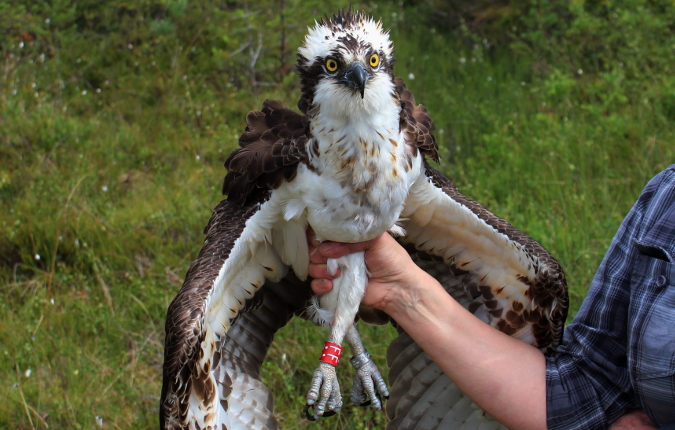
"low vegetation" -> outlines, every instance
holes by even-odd
[[[269,97],[294,106],[300,93],[293,67],[295,50],[312,19],[349,3],[336,1],[189,2],[182,0],[34,2],[27,6],[13,0],[0,0],[0,398],[0,428],[27,429],[133,429],[156,428],[166,310],[201,244],[203,228],[220,196],[224,158],[235,147],[247,113]],[[361,4],[391,28],[398,59],[395,69],[434,117],[443,158],[440,168],[468,195],[541,242],[560,260],[568,275],[573,316],[612,237],[648,179],[675,161],[675,11],[671,2],[627,0],[556,2],[539,1],[455,3],[456,10],[437,0]],[[285,429],[326,428],[381,428],[385,415],[348,405],[339,416],[311,424],[301,418],[301,410],[324,332],[302,321],[294,321],[279,334],[264,368],[264,379],[277,395],[277,416]],[[394,335],[391,328],[364,328],[365,343],[384,369],[385,337]],[[341,366],[343,394],[348,397],[350,368]]]

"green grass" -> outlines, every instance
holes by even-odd
[[[156,428],[166,311],[202,241],[202,230],[220,196],[224,157],[235,147],[246,113],[271,97],[293,106],[299,95],[293,74],[274,87],[229,86],[207,74],[195,72],[195,59],[180,49],[163,49],[150,56],[137,56],[102,40],[99,45],[120,55],[114,64],[83,56],[88,72],[59,75],[56,61],[67,61],[76,70],[77,49],[42,61],[4,55],[5,74],[0,75],[0,398],[0,428],[96,428],[97,415],[108,429]],[[398,11],[396,19],[383,7],[397,50],[396,74],[404,77],[419,102],[426,105],[437,125],[436,135],[444,158],[440,168],[468,195],[541,242],[559,259],[568,274],[573,316],[617,227],[650,177],[675,161],[675,133],[672,128],[675,81],[671,72],[642,78],[624,76],[619,69],[579,74],[571,64],[544,64],[505,48],[478,48],[431,29]],[[299,417],[324,332],[304,322],[295,320],[279,334],[264,368],[264,378],[277,397],[277,415],[284,428],[374,428],[383,426],[384,415],[349,406],[337,417],[310,425]],[[364,328],[364,342],[384,369],[385,337],[393,337],[393,328]],[[350,366],[341,366],[343,394],[348,397]]]

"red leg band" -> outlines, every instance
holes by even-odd
[[[323,350],[319,360],[337,367],[339,363],[343,348],[339,345],[329,342],[325,342]]]

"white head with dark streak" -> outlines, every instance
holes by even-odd
[[[388,31],[384,31],[381,22],[377,22],[360,12],[342,11],[329,18],[323,19],[310,28],[303,45],[299,48],[297,66],[301,78],[302,90],[302,97],[298,104],[300,109],[306,113],[315,106],[337,110],[334,114],[351,116],[375,111],[380,108],[382,103],[391,103],[394,90],[392,68],[395,60],[393,56],[393,47],[388,35]]]

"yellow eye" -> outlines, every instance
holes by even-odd
[[[326,68],[329,72],[335,72],[338,68],[338,64],[336,60],[331,58],[327,59],[325,64]]]
[[[378,55],[376,54],[372,54],[369,60],[369,62],[370,66],[374,68],[378,66],[380,62],[380,59]]]

